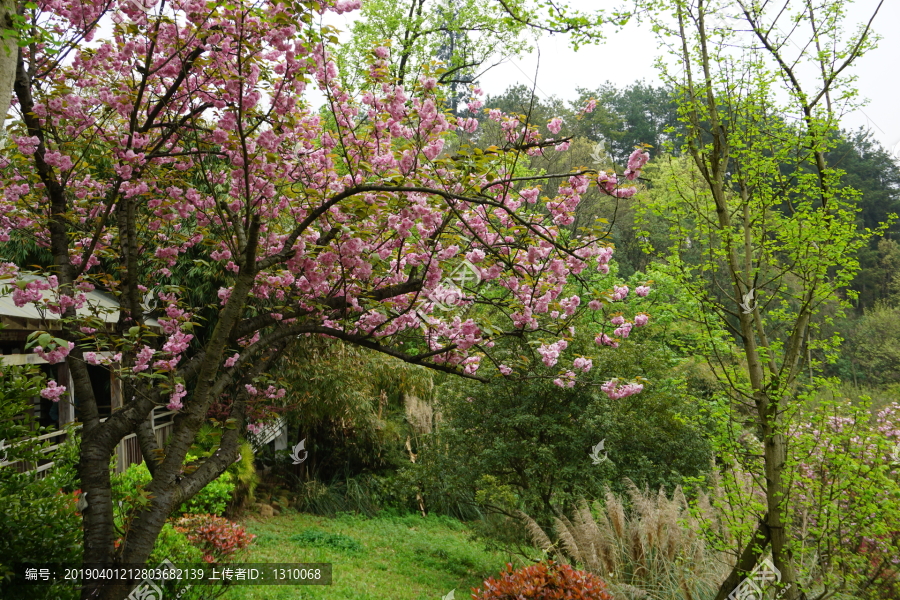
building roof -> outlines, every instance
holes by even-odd
[[[11,285],[7,284],[0,288],[0,318],[6,329],[27,329],[31,330],[50,329],[57,329],[59,325],[52,322],[60,320],[60,316],[47,310],[41,309],[34,303],[28,303],[20,307],[15,304],[12,295],[13,290]],[[77,315],[83,317],[95,316],[107,323],[116,323],[119,318],[119,303],[111,294],[98,290],[84,293],[86,300],[85,306],[76,310]],[[154,318],[147,318],[146,324],[157,328],[159,324]],[[41,292],[44,298],[49,300],[52,296],[49,289]],[[35,276],[26,276],[22,278],[32,280],[46,278]]]

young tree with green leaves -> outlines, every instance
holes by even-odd
[[[729,5],[703,0],[674,0],[661,6],[672,18],[653,20],[678,67],[662,67],[665,82],[676,90],[680,116],[687,130],[683,151],[688,160],[671,159],[657,169],[649,204],[654,213],[667,219],[675,242],[668,259],[682,272],[682,284],[703,301],[704,312],[697,320],[725,324],[734,334],[741,347],[741,360],[713,352],[711,363],[732,400],[730,418],[751,428],[762,442],[762,458],[745,465],[756,477],[763,499],[755,531],[744,533],[734,569],[715,597],[722,600],[734,591],[770,546],[774,564],[781,574],[778,590],[785,600],[807,598],[805,574],[798,569],[795,523],[791,521],[793,501],[788,460],[791,424],[798,418],[804,390],[820,382],[803,378],[819,364],[807,364],[810,350],[829,352],[840,340],[820,338],[817,316],[824,303],[838,297],[858,270],[854,255],[871,233],[856,229],[856,193],[840,184],[841,171],[827,165],[826,153],[833,147],[840,114],[856,101],[847,69],[875,43],[870,20],[853,32],[846,31],[847,2],[795,0],[760,3],[741,0]],[[752,31],[752,41],[740,42],[737,30]]]
[[[398,83],[407,85],[416,80],[435,60],[444,64],[438,81],[456,88],[461,84],[472,84],[492,61],[510,55],[518,55],[531,49],[524,37],[525,25],[510,19],[504,7],[499,4],[474,0],[408,0],[402,1],[372,0],[363,3],[360,18],[352,25],[352,38],[337,54],[342,70],[351,84],[362,82],[367,57],[373,45],[388,44],[392,49],[389,69],[392,76]],[[510,9],[519,9],[525,1],[517,0],[510,3]]]
[[[439,82],[449,86],[448,101],[455,112],[467,89],[484,73],[510,56],[518,56],[533,50],[527,35],[567,34],[576,49],[580,44],[595,43],[603,39],[604,32],[626,24],[633,13],[620,8],[614,10],[598,9],[587,11],[572,8],[568,3],[524,0],[368,0],[362,4],[361,18],[352,25],[352,39],[337,52],[345,85],[350,89],[359,89],[364,83],[369,53],[374,45],[386,44],[392,51],[387,68],[396,82],[407,87],[428,69],[437,70]]]

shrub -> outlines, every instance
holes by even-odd
[[[0,372],[0,438],[3,442],[0,457],[13,462],[21,460],[35,465],[44,459],[51,459],[55,462],[42,478],[34,473],[18,473],[14,466],[0,467],[0,598],[7,600],[76,599],[79,591],[62,582],[44,586],[10,586],[9,581],[16,575],[13,565],[20,562],[70,564],[80,562],[82,554],[82,521],[76,510],[78,478],[75,466],[78,459],[78,438],[70,430],[64,443],[53,451],[51,440],[35,441],[34,437],[48,432],[49,428],[30,429],[35,423],[14,417],[33,410],[32,399],[44,387],[45,375],[34,365],[2,365]],[[10,448],[6,441],[16,441]]]
[[[178,511],[179,513],[200,514],[209,514],[222,515],[235,489],[235,485],[232,481],[232,475],[227,471],[218,478],[208,484],[187,502],[182,504]]]
[[[260,481],[254,463],[254,454],[252,445],[244,439],[240,445],[240,459],[228,467],[226,473],[230,474],[235,486],[232,498],[232,509],[239,509],[254,500],[256,487]]]
[[[204,553],[195,545],[183,531],[179,531],[171,522],[166,522],[157,539],[153,550],[148,561],[148,566],[155,566],[167,559],[177,565],[184,565],[202,562]]]
[[[245,439],[240,442],[239,450],[240,454],[239,459],[230,465],[226,470],[235,486],[232,498],[233,508],[239,508],[247,501],[252,502],[255,489],[259,482],[254,463],[254,453],[253,448],[249,441]],[[214,420],[203,424],[196,434],[195,440],[187,456],[187,462],[208,457],[218,450],[223,430],[218,422]],[[195,513],[210,512],[193,506],[189,512]]]
[[[605,591],[605,583],[597,577],[584,571],[575,570],[568,565],[550,561],[513,570],[512,564],[507,564],[507,571],[503,573],[499,580],[491,578],[482,583],[486,590],[475,590],[472,597],[478,600],[613,600],[612,596]]]
[[[0,582],[0,598],[15,600],[19,598],[34,600],[47,598],[57,600],[78,598],[78,592],[59,583],[51,586],[21,586],[6,588],[3,581],[14,576],[12,564],[18,562],[68,564],[78,563],[81,559],[81,518],[75,510],[77,494],[63,492],[52,474],[45,479],[36,479],[32,473],[7,473],[0,480],[0,533]]]
[[[163,526],[154,548],[147,563],[147,567],[155,567],[167,559],[179,567],[183,567],[202,562],[204,558],[204,551],[190,540],[186,533],[177,529],[174,524],[174,520],[170,520]],[[163,592],[161,597],[166,599],[193,600],[214,600],[226,594],[229,588],[223,581],[217,585],[201,585],[185,586],[184,581],[172,580],[162,586]],[[222,567],[229,562],[226,560],[219,563]],[[198,540],[201,545],[204,540]]]
[[[4,532],[0,539],[0,571],[3,571],[3,562],[70,563],[80,559],[82,534],[80,517],[76,512],[76,495],[61,491],[52,479],[36,479],[30,474],[18,474],[0,481],[0,531]]]
[[[626,478],[656,490],[661,486],[669,490],[709,471],[712,449],[709,438],[711,426],[699,400],[691,394],[683,372],[684,361],[676,352],[639,330],[620,349],[600,349],[602,359],[571,388],[560,388],[551,382],[558,370],[536,361],[526,381],[495,377],[487,384],[447,378],[436,391],[443,420],[434,435],[420,439],[416,463],[403,466],[399,471],[412,485],[406,486],[411,508],[415,509],[415,491],[423,498],[426,510],[442,510],[452,500],[459,504],[475,504],[483,510],[510,513],[517,509],[525,510],[543,525],[549,525],[556,514],[575,507],[579,497],[600,497],[608,486],[618,492],[626,491],[621,483]],[[643,392],[624,401],[612,400],[599,387],[614,374],[644,377],[652,381]],[[576,333],[567,351],[589,354],[595,346],[592,325],[586,322]],[[597,465],[590,457],[593,447],[604,440],[608,459]],[[513,347],[501,349],[514,358],[533,349]],[[517,340],[504,341],[512,346]]]
[[[235,486],[232,475],[227,471],[218,478],[210,483],[202,489],[192,498],[180,506],[172,515],[188,514],[209,514],[222,515],[234,491]],[[145,463],[132,465],[122,473],[112,476],[112,486],[114,502],[119,502],[134,494],[151,482],[151,476]]]
[[[0,468],[0,572],[0,598],[12,600],[76,599],[79,591],[61,582],[48,586],[5,586],[14,575],[13,564],[22,562],[68,564],[80,562],[82,554],[82,528],[80,515],[75,511],[79,492],[74,491],[78,480],[73,463],[66,459],[77,444],[73,435],[63,446],[51,455],[55,462],[42,479],[33,473],[17,473],[11,468]],[[22,451],[21,446],[15,449],[25,454],[37,451],[32,448]]]
[[[230,557],[237,551],[248,547],[255,536],[249,533],[240,525],[222,517],[209,514],[198,514],[196,515],[185,515],[176,521],[174,529],[178,532],[185,534],[190,541],[204,552],[203,559],[208,562],[219,562]]]

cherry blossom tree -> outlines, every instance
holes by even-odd
[[[67,362],[74,382],[50,381],[41,395],[54,400],[74,392],[83,429],[79,470],[84,498],[84,562],[99,565],[144,564],[169,513],[222,473],[238,456],[238,444],[258,406],[285,394],[267,377],[271,366],[299,336],[328,336],[414,364],[474,379],[516,375],[513,367],[493,362],[490,350],[498,336],[532,336],[560,368],[559,386],[592,367],[589,359],[565,357],[565,338],[581,311],[627,310],[628,286],[565,296],[568,285],[595,269],[606,272],[613,252],[596,230],[562,235],[589,186],[624,199],[635,193],[622,182],[636,179],[650,155],[636,149],[623,176],[586,169],[542,177],[515,175],[521,155],[566,151],[567,139],[542,139],[535,125],[492,110],[503,137],[490,149],[471,148],[459,140],[479,126],[476,118],[440,112],[442,88],[427,74],[406,89],[388,75],[388,48],[373,48],[369,73],[375,89],[356,100],[343,88],[329,50],[331,32],[311,26],[315,13],[356,10],[360,0],[207,2],[196,0],[41,0],[23,13],[39,36],[18,51],[10,150],[0,160],[0,242],[43,248],[53,259],[35,271],[6,261],[1,273],[17,305],[33,304],[58,317],[62,329],[33,336],[32,350],[51,363]],[[119,544],[113,518],[109,463],[119,441],[135,432],[152,478],[149,504],[128,523]],[[211,405],[227,394],[233,401],[219,449],[197,465],[185,468],[186,455]],[[123,406],[102,423],[88,365],[102,365],[124,381]],[[162,405],[178,412],[168,444],[159,448],[150,425],[151,410]],[[200,268],[206,280],[222,283],[215,297],[201,298],[184,282],[187,271]],[[123,598],[133,586],[125,583],[84,589],[83,598]],[[310,86],[325,92],[328,104],[317,112],[303,98]],[[115,296],[118,309],[93,305],[87,293],[96,289]],[[631,329],[623,320],[596,342],[612,346]],[[619,397],[640,391],[638,386],[612,381],[608,393]],[[541,198],[541,181],[558,180],[558,195]],[[450,276],[464,267],[469,279],[454,289]],[[482,109],[474,89],[469,111]]]

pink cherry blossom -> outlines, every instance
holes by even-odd
[[[481,358],[481,356],[471,356],[462,361],[463,369],[464,373],[469,374],[473,374],[477,372]]]
[[[609,337],[606,333],[602,333],[595,338],[595,342],[599,345],[609,346],[613,348],[618,348],[619,342],[613,338]]]
[[[610,260],[614,252],[614,248],[611,246],[605,246],[598,251],[597,256],[597,265],[606,265]]]
[[[573,367],[584,372],[590,371],[593,366],[593,363],[591,359],[582,357],[577,357],[573,363]]]
[[[567,347],[568,343],[564,340],[558,340],[557,342],[550,344],[542,344],[537,351],[543,358],[542,359],[546,366],[551,367],[556,364],[562,351]]]
[[[428,145],[424,148],[423,153],[428,160],[435,160],[440,153],[443,148],[444,144],[444,139],[438,139]]]
[[[137,373],[143,371],[149,368],[149,362],[155,352],[153,349],[146,345],[136,354],[135,363],[132,369],[133,373]]]
[[[628,286],[614,286],[614,291],[611,298],[615,301],[623,301],[627,296],[629,292]]]
[[[624,339],[628,337],[632,328],[632,324],[626,322],[619,327],[614,330],[614,334]]]
[[[43,347],[39,346],[35,347],[34,352],[44,359],[50,364],[56,364],[64,361],[66,357],[74,348],[75,344],[68,341],[66,345],[58,346],[49,351],[45,351]]]
[[[568,388],[574,387],[575,383],[575,379],[568,379],[558,378],[553,380],[554,384],[560,387],[570,387]]]
[[[58,385],[56,381],[50,379],[47,383],[47,387],[40,391],[40,396],[54,402],[58,402],[67,389],[65,386]]]
[[[475,264],[482,262],[487,254],[483,250],[479,249],[475,249],[466,254],[466,259]]]
[[[170,397],[170,400],[167,406],[168,410],[181,410],[183,407],[182,399],[187,393],[185,389],[183,384],[177,383],[174,391]]]
[[[630,180],[634,180],[640,175],[640,171],[649,160],[650,154],[639,149],[635,149],[629,157],[625,174],[626,178]]]
[[[562,125],[562,120],[556,116],[555,118],[551,119],[547,126],[548,130],[555,135],[559,133],[561,129]]]
[[[619,379],[613,379],[606,382],[601,386],[601,390],[605,392],[610,399],[614,400],[626,397],[639,393],[643,390],[643,384],[635,383],[631,383],[619,385]]]

